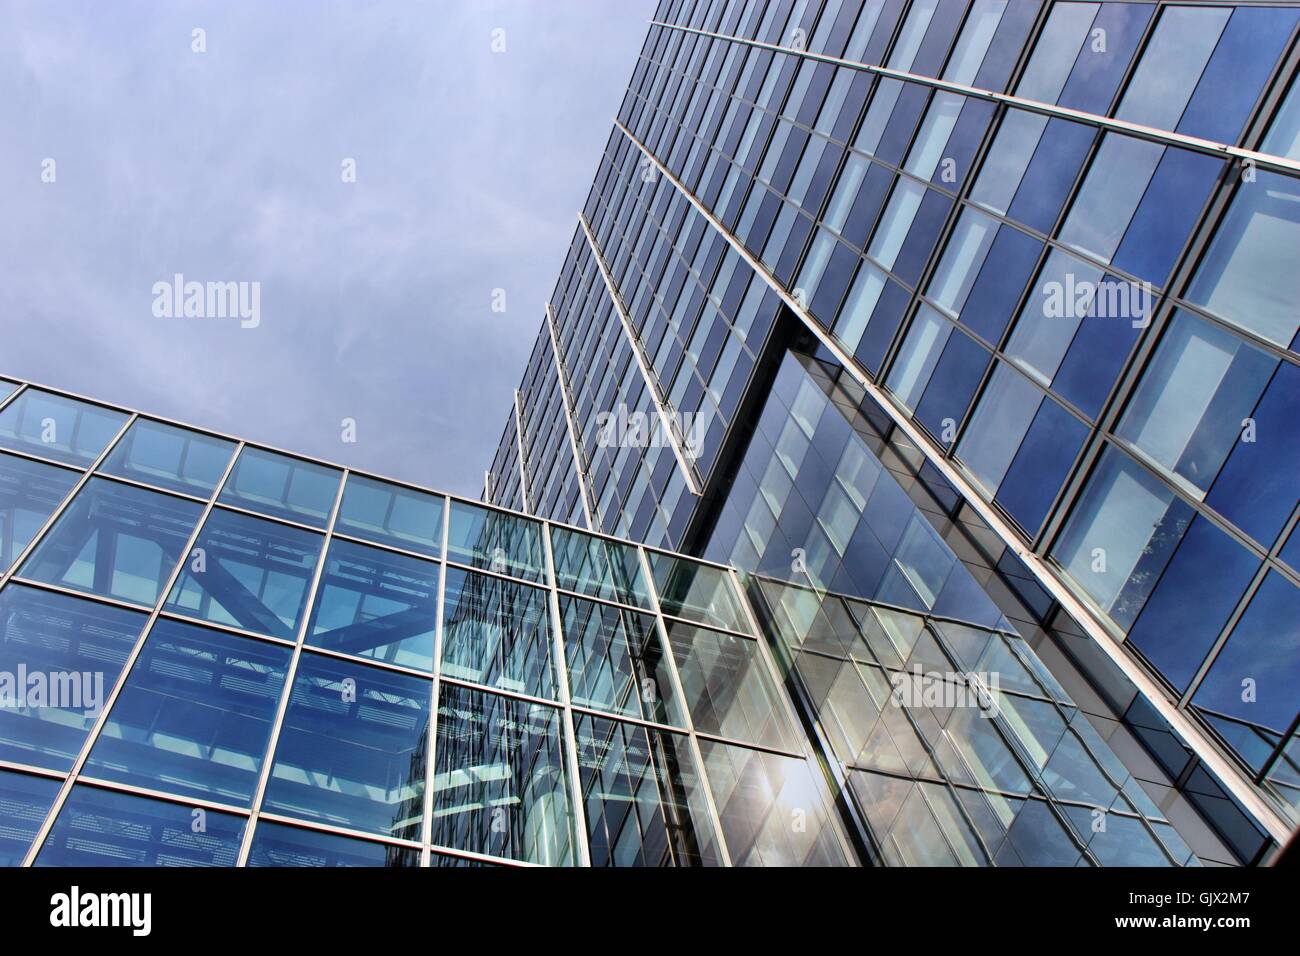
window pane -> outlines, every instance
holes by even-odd
[[[544,559],[538,522],[453,500],[451,507],[448,549],[448,559],[468,565],[530,580],[542,580],[544,576]]]
[[[798,738],[784,707],[779,690],[768,671],[756,641],[675,622],[668,626],[668,635],[694,725],[701,732],[788,750],[798,750]]]
[[[1300,159],[1300,80],[1292,82],[1289,93],[1277,114],[1261,147],[1261,151],[1293,159]]]
[[[415,668],[432,670],[437,614],[438,564],[341,540],[332,541],[308,631],[308,644]]]
[[[1277,361],[1236,336],[1180,311],[1170,327],[1117,429],[1117,434],[1130,441],[1198,497],[1208,489],[1242,433],[1243,421],[1249,416],[1277,366]]]
[[[60,789],[61,781],[4,770],[0,770],[0,806],[4,807],[5,827],[0,832],[0,867],[19,867]]]
[[[444,595],[442,673],[463,680],[537,696],[555,697],[555,679],[551,660],[552,640],[546,591],[490,576],[448,567]]]
[[[253,839],[247,866],[253,867],[418,867],[421,859],[419,850],[259,820]]]
[[[294,638],[303,612],[309,587],[322,544],[322,537],[304,530],[217,508],[210,514],[165,605],[168,610],[209,621],[282,638]]]
[[[266,810],[354,829],[408,839],[420,839],[432,682],[412,676],[304,653],[295,678],[264,800]]]
[[[1016,90],[1016,96],[1048,103],[1055,103],[1068,78],[1100,5],[1093,3],[1071,3],[1054,3],[1050,16],[1034,49],[1033,54]]]
[[[1116,115],[1126,121],[1167,130],[1175,129],[1231,13],[1231,8],[1216,7],[1166,6],[1163,11],[1153,36],[1148,42]]]
[[[29,388],[0,412],[0,447],[23,451],[45,458],[74,465],[87,466],[104,450],[129,417],[123,413]]]
[[[69,867],[155,867],[172,866],[232,867],[237,860],[246,818],[210,810],[193,809],[184,805],[79,785],[74,787],[37,857],[34,865]],[[203,827],[197,828],[197,814],[202,814]]]
[[[580,785],[585,807],[592,866],[717,866],[720,860],[702,783],[685,736],[581,714],[576,723]]]
[[[19,571],[23,577],[149,606],[155,605],[204,508],[195,502],[95,477],[84,486]]]
[[[573,861],[571,809],[556,709],[443,683],[440,693],[432,840],[436,845],[550,865],[567,865]]]
[[[1106,134],[1060,232],[1060,241],[1074,249],[1091,253],[1105,262],[1110,262],[1165,150],[1161,145],[1115,134]]]
[[[1300,244],[1300,187],[1295,180],[1277,174],[1257,171],[1255,182],[1241,185],[1188,290],[1187,299],[1205,307],[1209,311],[1282,347],[1290,347],[1300,325],[1300,312],[1294,306],[1300,299],[1300,270],[1294,268],[1294,251]]]
[[[663,613],[744,633],[750,632],[738,597],[727,574],[717,568],[685,559],[656,552],[647,552]]]
[[[0,454],[0,574],[7,570],[66,496],[79,477],[76,472],[5,454]]]
[[[147,619],[144,614],[10,583],[0,593],[0,672],[27,677],[0,690],[0,759],[60,770],[70,769]]]
[[[206,498],[210,496],[228,465],[235,446],[233,442],[146,419],[137,419],[120,442],[116,445],[101,469],[105,473],[138,481],[164,489]]]
[[[1300,683],[1300,659],[1294,651],[1300,641],[1300,590],[1275,572],[1270,572],[1203,680],[1191,703],[1224,736],[1253,769],[1257,770],[1288,729],[1297,714],[1296,686]]]
[[[290,652],[288,648],[162,619],[152,629],[88,759],[85,772],[88,776],[225,803],[250,806],[281,694]]]
[[[676,697],[654,617],[580,599],[561,597],[560,604],[572,701],[576,704],[647,720],[682,726],[684,722],[681,706]]]
[[[341,472],[332,468],[247,446],[242,452],[219,498],[223,502],[275,517],[299,522],[320,528],[325,528],[337,493]]]
[[[834,824],[825,807],[815,772],[805,760],[766,753],[701,739],[700,744],[707,775],[733,865],[740,866],[841,866],[848,862],[835,835]],[[797,818],[802,826],[791,825]]]
[[[1111,446],[1106,451],[1080,497],[1060,539],[1052,553],[1076,582],[1124,629],[1132,623],[1190,522],[1192,509],[1160,484],[1148,471]]]
[[[552,527],[551,535],[556,578],[558,587],[622,603],[643,607],[651,606],[636,549],[632,546],[558,527]]]
[[[958,450],[958,456],[989,495],[996,492],[1037,410],[1042,397],[1027,380],[1008,367],[999,363],[962,437]]]
[[[441,549],[443,499],[438,496],[350,474],[336,525],[336,531],[437,557]]]

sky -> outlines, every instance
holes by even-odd
[[[655,0],[457,0],[145,2],[0,2],[0,372],[365,470],[472,496],[479,494],[606,140],[645,35]],[[208,311],[208,283],[243,282],[244,314],[189,316],[169,292],[177,274],[202,285],[190,311]]]

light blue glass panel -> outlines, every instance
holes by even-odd
[[[88,776],[232,805],[251,806],[291,654],[290,648],[160,618],[151,630],[91,752],[84,771]]]
[[[341,473],[336,469],[247,446],[242,452],[218,500],[223,502],[275,517],[299,522],[320,528],[326,527],[337,492]]]
[[[372,658],[414,668],[431,670],[437,619],[438,564],[341,540],[334,540],[330,547],[308,631],[308,643],[341,652]]]
[[[0,594],[0,759],[59,770],[70,770],[89,730],[100,713],[146,620],[146,614],[10,583]]]
[[[1074,66],[1079,50],[1088,36],[1089,29],[1100,6],[1096,3],[1059,2],[1052,5],[1049,18],[1036,44],[1029,63],[1016,89],[1016,96],[1048,103],[1056,102]]]
[[[547,591],[495,577],[448,567],[444,591],[442,673],[468,681],[537,696],[555,697],[555,686]]]
[[[727,573],[718,568],[658,552],[647,552],[663,613],[704,624],[745,633],[752,633],[739,598]]]
[[[230,441],[147,419],[137,419],[113,450],[100,469],[104,473],[130,479],[161,488],[206,498],[212,493],[230,461],[235,445]]]
[[[543,580],[545,572],[540,526],[536,521],[454,500],[451,506],[447,559],[475,567],[530,580]]]
[[[437,557],[441,551],[443,498],[401,486],[350,474],[336,525],[336,531]]]
[[[432,835],[434,845],[550,865],[572,864],[574,829],[558,712],[551,708],[443,682],[440,693]]]
[[[82,867],[231,867],[236,863],[246,821],[245,817],[81,785],[75,786],[69,796],[36,859],[35,866]],[[202,827],[196,826],[197,814],[202,814]]]
[[[419,867],[420,850],[265,821],[259,821],[253,838],[247,865],[251,867]]]
[[[595,597],[641,607],[652,607],[635,546],[558,527],[552,527],[551,536],[557,586]]]
[[[0,574],[7,570],[52,514],[79,478],[77,472],[5,454],[0,454]]]
[[[0,802],[6,825],[0,832],[0,868],[19,867],[62,785],[59,780],[4,770],[0,770]]]
[[[1164,8],[1153,35],[1146,45],[1116,115],[1119,119],[1160,129],[1175,129],[1233,10],[1229,7],[1168,5]]]
[[[307,593],[322,544],[322,537],[312,532],[217,508],[209,516],[165,605],[168,610],[216,623],[283,638],[294,638],[306,604]]]
[[[420,839],[431,697],[431,681],[365,665],[305,653],[297,671],[264,800],[266,810],[353,829],[409,839]]]
[[[34,389],[27,389],[0,412],[0,447],[23,451],[56,461],[85,467],[93,462],[118,432],[129,417],[123,413]]]
[[[20,569],[21,577],[148,606],[155,605],[204,509],[200,503],[95,477],[82,488]]]

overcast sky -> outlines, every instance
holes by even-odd
[[[386,0],[382,2],[0,2],[0,372],[442,489],[477,496],[607,136],[646,32],[655,0]],[[238,318],[156,318],[154,285],[179,273],[188,281],[260,282],[260,324],[245,329]],[[356,420],[356,444],[343,442],[343,419]],[[495,289],[505,290],[505,313],[492,311]],[[344,182],[347,160],[355,161],[356,182]]]

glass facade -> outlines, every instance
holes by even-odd
[[[1201,859],[1237,864],[1262,861],[1300,824],[1295,744],[1300,702],[1274,684],[1296,669],[1300,523],[1300,368],[1294,261],[1297,244],[1296,75],[1300,8],[1293,4],[962,0],[662,0],[649,28],[485,483],[486,501],[716,562],[833,600],[861,600],[1021,638],[1079,698],[1094,731],[1123,735],[1127,771],[1104,774],[1118,793],[1132,774],[1173,807]],[[943,825],[962,784],[943,772],[889,778],[834,751],[876,862],[1044,862],[1023,841],[1069,823],[1071,811],[1044,816],[1055,788],[1036,758],[1021,753],[1015,800],[985,819],[963,802],[963,827]],[[657,594],[705,633],[730,611],[652,568]],[[1147,859],[1152,843],[1124,838],[1090,848],[1095,857]],[[891,843],[893,832],[915,835],[927,813],[944,834],[943,849]],[[869,721],[876,694],[864,677],[851,720]],[[1069,707],[1051,717],[1079,739],[1085,736]],[[793,659],[782,673],[791,689],[809,682]],[[620,656],[621,680],[648,665]],[[949,670],[965,659],[939,641]],[[972,826],[983,843],[966,852]]]

